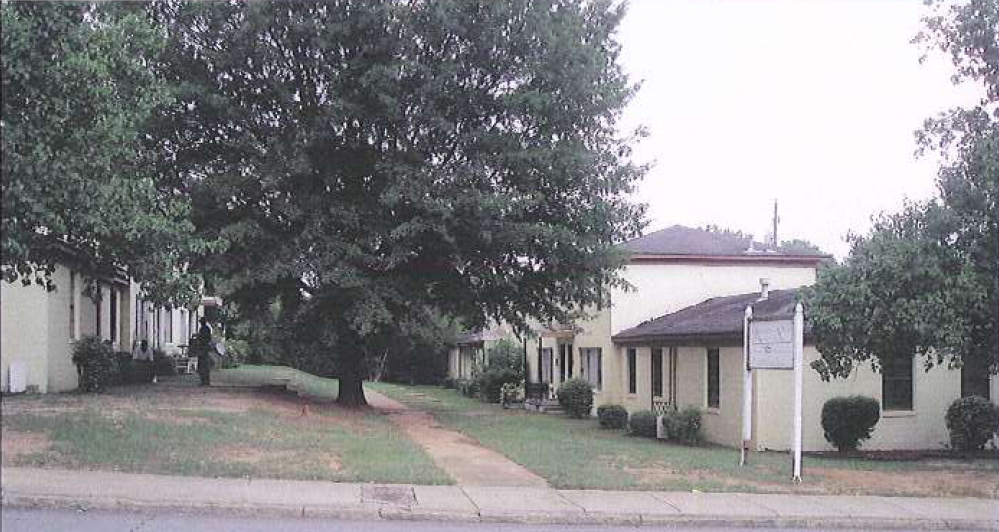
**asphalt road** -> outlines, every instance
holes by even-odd
[[[2,532],[162,532],[182,530],[186,532],[219,532],[223,531],[252,532],[332,532],[362,530],[366,532],[450,532],[463,531],[486,532],[561,532],[573,530],[625,531],[629,532],[663,530],[678,531],[683,529],[673,528],[602,526],[579,526],[491,524],[383,521],[331,521],[316,519],[230,517],[222,515],[176,514],[153,512],[101,511],[83,511],[48,509],[24,509],[2,508]],[[712,529],[700,527],[691,530],[702,532],[720,531],[737,532],[745,529]],[[792,532],[792,528],[782,532]]]

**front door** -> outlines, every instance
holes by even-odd
[[[553,371],[553,356],[551,348],[542,348],[541,353],[541,379],[543,383],[552,383]]]

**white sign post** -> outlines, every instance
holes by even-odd
[[[747,456],[747,450],[752,437],[752,396],[753,392],[752,373],[749,361],[749,324],[752,319],[753,310],[751,306],[747,306],[745,310],[744,325],[744,369],[743,392],[742,429],[742,441],[740,457],[740,466],[745,465]]]
[[[803,333],[804,329],[803,308],[800,302],[795,305],[794,324],[794,412],[793,449],[793,467],[792,482],[801,483],[802,419],[803,367]]]
[[[801,483],[802,407],[803,358],[803,333],[804,325],[802,304],[796,305],[793,319],[754,319],[752,307],[747,307],[744,322],[744,354],[746,366],[743,389],[744,393],[743,412],[743,442],[740,461],[740,466],[746,463],[746,449],[751,438],[752,418],[752,371],[756,369],[793,369],[794,375],[792,450],[792,482]]]

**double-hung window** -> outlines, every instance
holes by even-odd
[[[720,371],[719,348],[709,348],[707,352],[707,407],[716,409],[720,408]]]
[[[580,348],[581,360],[582,364],[583,378],[593,386],[594,390],[600,390],[602,386],[602,352],[600,348]]]
[[[637,393],[637,354],[635,348],[627,348],[628,374],[628,393],[633,394]]]
[[[913,357],[907,356],[888,360],[883,364],[882,373],[882,408],[886,411],[911,411],[913,407]]]
[[[651,354],[652,358],[651,362],[652,378],[652,393],[653,397],[663,397],[663,348],[653,348]]]

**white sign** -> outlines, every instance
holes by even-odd
[[[749,322],[749,369],[794,369],[794,323],[792,319],[771,321],[755,320]]]

